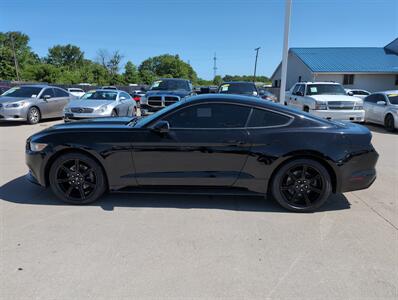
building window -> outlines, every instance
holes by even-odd
[[[395,85],[398,85],[398,75],[395,75]]]
[[[353,85],[354,83],[354,74],[344,74],[343,81],[343,85]]]

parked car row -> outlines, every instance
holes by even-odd
[[[84,93],[81,97],[82,90],[74,89],[67,91],[61,88],[47,85],[27,85],[10,88],[0,96],[0,121],[25,121],[30,124],[35,124],[39,122],[43,119],[52,118],[63,118],[68,121],[85,118],[89,118],[111,116],[135,116],[137,112],[137,104],[128,93],[119,90],[109,89],[94,90]]]
[[[392,131],[398,128],[398,91],[391,91],[377,92],[372,94],[364,90],[344,90],[341,84],[332,82],[298,82],[286,93],[285,100],[285,105],[331,120],[358,122],[366,122],[384,125],[387,130]]]

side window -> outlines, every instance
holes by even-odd
[[[290,121],[290,118],[286,116],[266,110],[258,109],[253,109],[253,112],[250,118],[248,125],[248,127],[261,127],[278,126],[286,124]]]
[[[123,97],[128,100],[129,99],[131,98],[127,93],[123,92],[119,94],[121,95],[119,96],[120,98]]]
[[[364,99],[365,102],[370,103],[375,103],[377,102],[377,98],[376,96],[378,95],[374,94],[371,94],[373,95],[370,95]]]
[[[353,85],[354,83],[354,75],[352,74],[344,74],[343,77],[343,85]]]
[[[296,94],[300,86],[300,84],[296,84],[293,89],[292,92],[293,95],[297,95]]]
[[[41,98],[45,98],[43,97],[47,95],[50,96],[50,98],[55,97],[55,95],[53,89],[54,88],[46,88],[41,95]]]
[[[202,104],[186,107],[164,118],[164,120],[169,122],[171,128],[236,128],[245,127],[246,122],[251,108],[239,105],[215,103],[213,104],[206,103],[208,104]]]
[[[385,95],[379,94],[374,95],[376,96],[376,101],[374,102],[383,101],[387,102],[387,101],[384,96]]]
[[[55,97],[69,97],[69,94],[65,91],[61,89],[55,88],[54,89],[55,93]]]
[[[297,92],[297,93],[301,93],[301,95],[304,95],[305,85],[303,84],[301,84]]]

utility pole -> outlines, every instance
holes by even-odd
[[[255,62],[254,69],[254,76],[253,81],[254,83],[256,78],[256,74],[257,62],[259,49],[262,47],[258,47],[254,49],[256,52]]]
[[[20,81],[19,73],[18,69],[18,65],[15,49],[13,33],[11,31],[10,36],[11,42],[13,53],[15,67],[17,80]]]
[[[291,6],[292,0],[286,0],[285,11],[284,37],[283,49],[282,60],[281,75],[280,94],[280,98],[279,100],[280,104],[284,104],[285,100],[285,94],[286,86],[287,74],[288,52],[288,44],[289,38],[290,22]]]
[[[217,66],[216,62],[217,60],[216,53],[214,53],[213,62],[214,60],[213,67],[213,74],[214,72],[213,80],[216,76],[217,70]]]

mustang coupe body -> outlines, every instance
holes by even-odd
[[[249,96],[207,94],[184,99],[145,118],[100,118],[53,126],[28,138],[26,145],[26,160],[29,170],[28,179],[45,187],[50,186],[55,194],[64,201],[77,204],[89,203],[99,198],[105,191],[122,192],[168,192],[178,192],[225,193],[270,195],[288,210],[303,212],[314,210],[322,205],[330,194],[368,188],[376,178],[375,166],[379,156],[371,144],[371,135],[368,129],[360,125],[330,121],[296,110]]]

